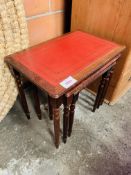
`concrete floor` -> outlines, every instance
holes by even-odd
[[[67,145],[61,142],[60,149],[56,149],[53,143],[53,123],[49,119],[43,105],[40,106],[43,112],[43,121],[38,120],[34,111],[28,93],[28,101],[30,105],[31,115],[32,117],[30,121],[27,120],[22,110],[18,100],[5,119],[0,124],[0,175],[131,175],[131,90],[114,106],[109,106],[105,104],[98,110],[94,113],[91,112],[91,108],[94,100],[92,95],[85,91],[82,91],[77,106],[75,119],[72,137],[68,139]]]

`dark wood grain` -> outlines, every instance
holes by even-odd
[[[69,121],[68,135],[70,138],[72,131],[73,124],[74,120],[75,108],[75,106],[77,101],[79,97],[79,93],[75,94],[73,96],[72,102],[70,108]]]
[[[9,67],[12,69],[13,75],[15,79],[16,83],[19,93],[19,95],[21,103],[22,106],[26,116],[27,116],[27,119],[30,119],[30,113],[28,108],[28,104],[27,103],[25,94],[24,89],[22,83],[21,76],[19,72],[12,68],[11,68],[11,66]]]
[[[95,102],[93,109],[93,112],[95,112],[96,108],[99,108],[101,99],[103,94],[103,92],[105,88],[106,78],[105,80],[104,76],[102,76],[102,81],[101,79],[100,83],[97,94]]]
[[[114,71],[114,67],[113,66],[110,70],[109,68],[109,72],[108,70],[107,72],[104,76],[106,77],[104,77],[105,79],[105,85],[101,99],[99,103],[99,106],[103,104],[107,91],[112,77]],[[99,108],[99,107],[98,106],[98,108]]]
[[[72,4],[72,0],[64,0],[64,5],[65,3],[64,7],[65,11],[64,16],[64,33],[69,32],[70,32],[71,22],[71,18]]]
[[[43,119],[42,118],[40,106],[40,103],[38,94],[38,90],[36,86],[32,84],[32,88],[34,88],[32,90],[34,98],[34,103],[36,112],[39,120]]]
[[[60,138],[60,113],[59,108],[62,103],[62,99],[61,98],[57,99],[51,98],[50,96],[50,102],[52,107],[53,113],[54,128],[54,134],[55,144],[56,148],[59,148]]]
[[[50,120],[53,120],[53,108],[52,108],[50,96],[48,94],[48,112]]]
[[[82,81],[77,85],[74,86],[76,87],[71,88],[66,94],[67,97],[72,96],[70,95],[75,94],[79,92],[83,89],[85,88],[91,83],[99,77],[113,66],[116,64],[116,60],[121,56],[119,55],[118,55],[105,65],[101,66],[100,68],[96,70],[88,76]]]
[[[105,97],[109,86],[110,80],[111,80],[114,68],[114,66],[113,66],[105,72],[102,76],[102,81],[101,79],[97,94],[95,102],[93,109],[93,112],[95,112],[96,108],[97,108],[101,107],[99,106],[103,104],[104,100]]]
[[[68,99],[65,95],[63,98],[64,111],[63,109],[64,112],[63,117],[63,142],[66,143],[67,139],[68,132],[69,126],[69,121],[70,107],[72,100],[73,96],[68,97]]]

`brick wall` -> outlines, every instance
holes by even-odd
[[[26,13],[26,15],[28,26],[29,34],[30,46],[35,45],[43,41],[50,40],[48,39],[54,38],[63,34],[64,18],[63,12],[64,6],[64,0],[23,0],[24,5]]]

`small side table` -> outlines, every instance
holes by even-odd
[[[50,118],[53,118],[54,126],[55,144],[58,149],[59,145],[60,123],[59,107],[64,103],[63,128],[63,141],[66,142],[67,136],[71,136],[74,115],[75,109],[75,104],[78,99],[79,93],[82,89],[86,88],[88,84],[92,82],[100,76],[103,75],[103,76],[98,92],[96,100],[93,111],[95,111],[103,102],[113,72],[113,68],[125,47],[109,41],[102,39],[81,31],[76,31],[57,38],[17,53],[9,56],[5,58],[5,60],[11,69],[16,80],[16,81],[24,110],[28,118],[30,118],[27,104],[25,96],[22,85],[20,74],[22,74],[30,81],[36,86],[42,90],[46,91],[48,95],[49,103]],[[37,96],[37,90],[35,89],[34,95],[36,103],[36,109],[40,119],[41,117],[39,105],[39,100]]]

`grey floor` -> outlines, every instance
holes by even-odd
[[[41,107],[43,114],[43,121],[38,120],[32,106],[30,97],[27,93],[30,107],[32,117],[30,121],[27,120],[22,110],[18,100],[5,119],[0,124],[0,175],[131,175],[131,90],[114,106],[109,106],[105,104],[98,110],[94,113],[90,112],[94,99],[95,98],[86,91],[82,91],[77,106],[72,138],[68,138],[67,144],[63,144],[61,140],[60,149],[55,149],[53,142],[53,123],[48,118],[47,112],[42,104]]]

